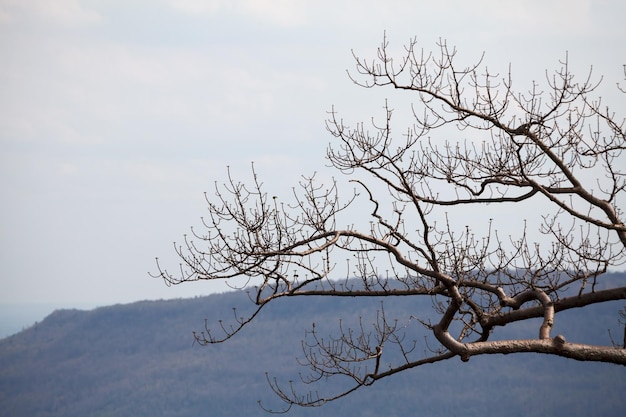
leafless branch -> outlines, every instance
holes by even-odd
[[[356,189],[344,194],[337,181],[320,185],[315,176],[302,177],[290,201],[267,195],[253,165],[251,182],[237,182],[228,171],[228,180],[207,197],[208,213],[201,229],[174,247],[182,262],[175,274],[157,263],[158,275],[171,285],[196,280],[224,280],[248,291],[255,310],[243,318],[234,309],[234,320],[194,335],[202,345],[225,341],[252,322],[266,304],[278,298],[300,296],[367,297],[430,297],[433,307],[432,312],[406,311],[411,326],[419,326],[431,335],[423,343],[408,333],[406,322],[392,317],[381,306],[373,325],[360,320],[340,321],[337,335],[324,336],[314,324],[303,344],[303,364],[310,372],[300,383],[315,384],[329,377],[346,378],[352,383],[348,389],[326,398],[315,391],[302,395],[294,381],[284,385],[268,376],[268,382],[289,409],[292,405],[318,406],[387,377],[412,368],[457,357],[465,361],[477,355],[535,352],[577,359],[626,365],[625,346],[593,346],[568,341],[565,335],[550,334],[561,311],[626,298],[626,287],[620,284],[606,288],[599,285],[605,272],[626,263],[626,227],[624,223],[626,124],[593,95],[599,85],[590,73],[578,81],[570,71],[567,56],[542,84],[534,82],[525,93],[514,89],[512,69],[502,76],[483,68],[484,56],[472,65],[459,65],[456,50],[440,40],[434,53],[417,49],[417,40],[411,40],[400,58],[391,57],[386,37],[373,60],[354,55],[356,71],[348,73],[352,81],[363,88],[391,88],[414,98],[408,113],[413,122],[404,135],[392,134],[394,111],[386,101],[381,122],[348,124],[333,107],[325,125],[334,139],[326,154],[331,165],[349,178]],[[501,236],[487,212],[537,201],[542,208],[540,224],[528,224],[521,212],[517,220],[523,227],[518,236]],[[492,340],[499,327],[542,316],[535,339]],[[480,230],[456,226],[446,209],[483,207],[486,222]],[[542,244],[530,239],[529,232],[543,234]]]

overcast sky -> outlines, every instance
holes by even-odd
[[[169,288],[146,273],[155,270],[154,258],[176,265],[172,244],[205,214],[203,193],[225,178],[227,165],[240,176],[246,176],[253,160],[266,185],[285,191],[303,175],[324,167],[325,149],[331,138],[324,130],[325,113],[334,105],[344,113],[367,120],[385,97],[394,98],[394,91],[365,91],[351,84],[344,71],[352,68],[351,50],[370,57],[386,32],[391,44],[399,47],[413,36],[429,51],[440,37],[457,46],[462,59],[469,64],[485,51],[487,65],[506,70],[510,62],[519,84],[542,77],[545,69],[555,69],[567,50],[574,70],[582,74],[592,65],[608,87],[623,78],[623,66],[626,62],[626,4],[622,0],[438,1],[154,0],[0,0],[0,284],[0,304],[45,302],[70,307],[208,294],[225,287],[206,283]]]

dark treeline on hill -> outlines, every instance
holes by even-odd
[[[125,416],[141,417],[250,416],[269,415],[258,406],[257,401],[274,408],[281,406],[266,382],[265,371],[285,384],[307,370],[299,366],[296,358],[301,356],[301,341],[313,322],[329,332],[336,331],[339,319],[373,322],[383,300],[387,316],[407,317],[406,311],[431,308],[429,301],[406,297],[363,299],[312,297],[280,300],[268,306],[251,325],[227,343],[203,348],[193,343],[192,330],[203,330],[205,317],[210,325],[232,317],[232,307],[250,304],[245,293],[234,292],[185,300],[149,301],[100,308],[90,311],[58,310],[39,323],[13,336],[0,340],[0,416],[53,416],[76,417]],[[293,408],[288,416],[489,416],[622,416],[626,405],[626,371],[623,367],[600,363],[587,363],[536,354],[476,357],[465,363],[456,359],[407,371],[318,409]],[[622,331],[618,322],[618,311],[625,306],[617,301],[558,314],[554,332],[565,334],[570,341],[607,343],[610,331],[619,340]],[[511,335],[533,337],[537,330],[526,325],[505,330]],[[626,274],[611,274],[610,279],[625,280]],[[334,381],[321,385],[332,393]]]

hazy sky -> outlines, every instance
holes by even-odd
[[[485,50],[488,65],[506,70],[510,61],[520,84],[543,76],[545,68],[555,69],[566,51],[581,77],[591,64],[609,88],[622,78],[626,59],[626,5],[623,0],[431,1],[161,0],[0,0],[0,303],[48,302],[70,307],[207,294],[225,287],[206,283],[169,288],[150,276],[156,255],[170,265],[177,264],[171,245],[205,214],[203,193],[225,178],[227,164],[240,176],[246,176],[253,160],[266,185],[285,191],[303,175],[323,168],[326,147],[331,138],[324,130],[325,113],[334,105],[344,113],[367,120],[394,91],[365,91],[351,84],[344,71],[352,68],[351,50],[370,57],[387,30],[388,39],[398,48],[414,35],[425,49],[432,49],[439,37],[458,47],[462,59],[471,64]]]

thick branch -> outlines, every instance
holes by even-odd
[[[620,287],[604,290],[598,290],[594,292],[568,297],[558,300],[553,303],[555,313],[570,309],[584,307],[589,305],[611,301],[626,299],[626,287]],[[487,327],[504,326],[514,322],[542,316],[544,311],[543,306],[533,306],[527,308],[497,313],[496,315],[488,316],[484,318],[483,326]]]
[[[551,339],[510,340],[502,341],[480,342],[463,345],[463,352],[467,357],[485,354],[539,353],[551,354],[581,361],[592,361],[605,362],[622,365],[626,366],[626,349],[610,347],[571,343],[567,343],[562,335]]]

